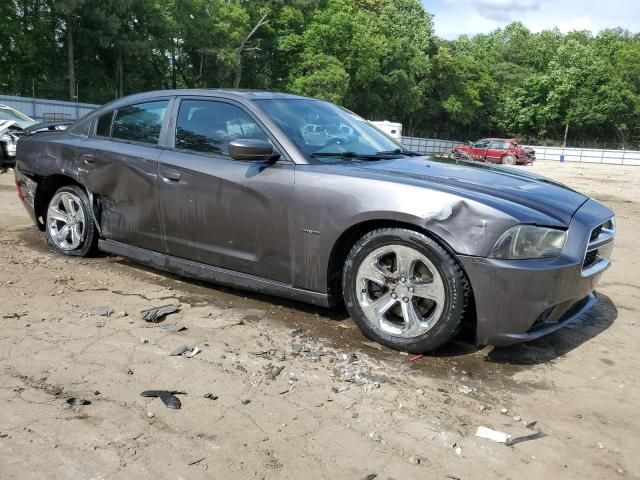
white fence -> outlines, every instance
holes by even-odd
[[[54,121],[75,120],[95,109],[99,105],[42,99],[14,96],[0,95],[0,104],[4,104],[25,114],[38,121]]]
[[[628,165],[640,166],[640,151],[630,150],[612,150],[577,148],[570,148],[527,145],[536,151],[536,158],[540,160],[607,164]],[[402,142],[405,147],[411,150],[426,154],[447,154],[454,146],[463,144],[462,142],[458,142],[446,140],[411,137],[402,137]]]

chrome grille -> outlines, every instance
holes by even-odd
[[[609,257],[614,239],[615,233],[615,220],[612,218],[594,228],[590,233],[588,243],[583,261],[582,275],[587,276],[595,274],[609,266],[610,262]]]

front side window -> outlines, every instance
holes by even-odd
[[[176,127],[175,148],[203,153],[215,154],[227,156],[229,143],[237,139],[255,139],[265,141],[269,141],[268,137],[256,122],[242,109],[234,105],[224,102],[205,100],[183,100],[180,105]]]
[[[113,121],[111,136],[114,138],[151,144],[157,144],[159,140],[161,128],[164,117],[168,104],[168,100],[157,101],[133,105],[121,108],[117,110]]]
[[[488,148],[489,144],[489,141],[487,140],[479,140],[481,141],[477,141],[473,146],[475,148]]]
[[[306,157],[315,161],[322,162],[332,161],[323,157],[347,152],[355,155],[374,155],[383,152],[402,150],[402,146],[381,132],[367,121],[347,110],[325,101],[310,99],[260,99],[254,101],[280,128],[297,146]]]

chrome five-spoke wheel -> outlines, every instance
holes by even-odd
[[[356,274],[356,283],[359,289],[358,302],[367,320],[377,328],[391,335],[409,338],[422,335],[430,330],[442,316],[446,300],[446,291],[442,277],[435,265],[423,254],[414,248],[403,245],[382,246],[371,252],[361,263]]]
[[[71,251],[77,249],[82,243],[85,234],[86,226],[86,217],[82,203],[79,197],[68,191],[60,191],[55,194],[50,203],[47,212],[47,229],[49,237],[54,244],[62,251]]]

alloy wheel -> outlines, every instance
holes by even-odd
[[[85,219],[85,213],[80,199],[75,195],[69,192],[58,192],[51,200],[47,213],[47,229],[50,237],[57,247],[65,251],[69,251],[77,249],[82,243],[86,228]]]
[[[358,290],[358,302],[367,320],[377,328],[391,335],[409,338],[420,336],[430,330],[441,319],[446,303],[447,295],[443,279],[436,267],[426,256],[415,249],[404,245],[392,245],[378,248],[369,254],[359,266],[356,277],[356,283]]]

